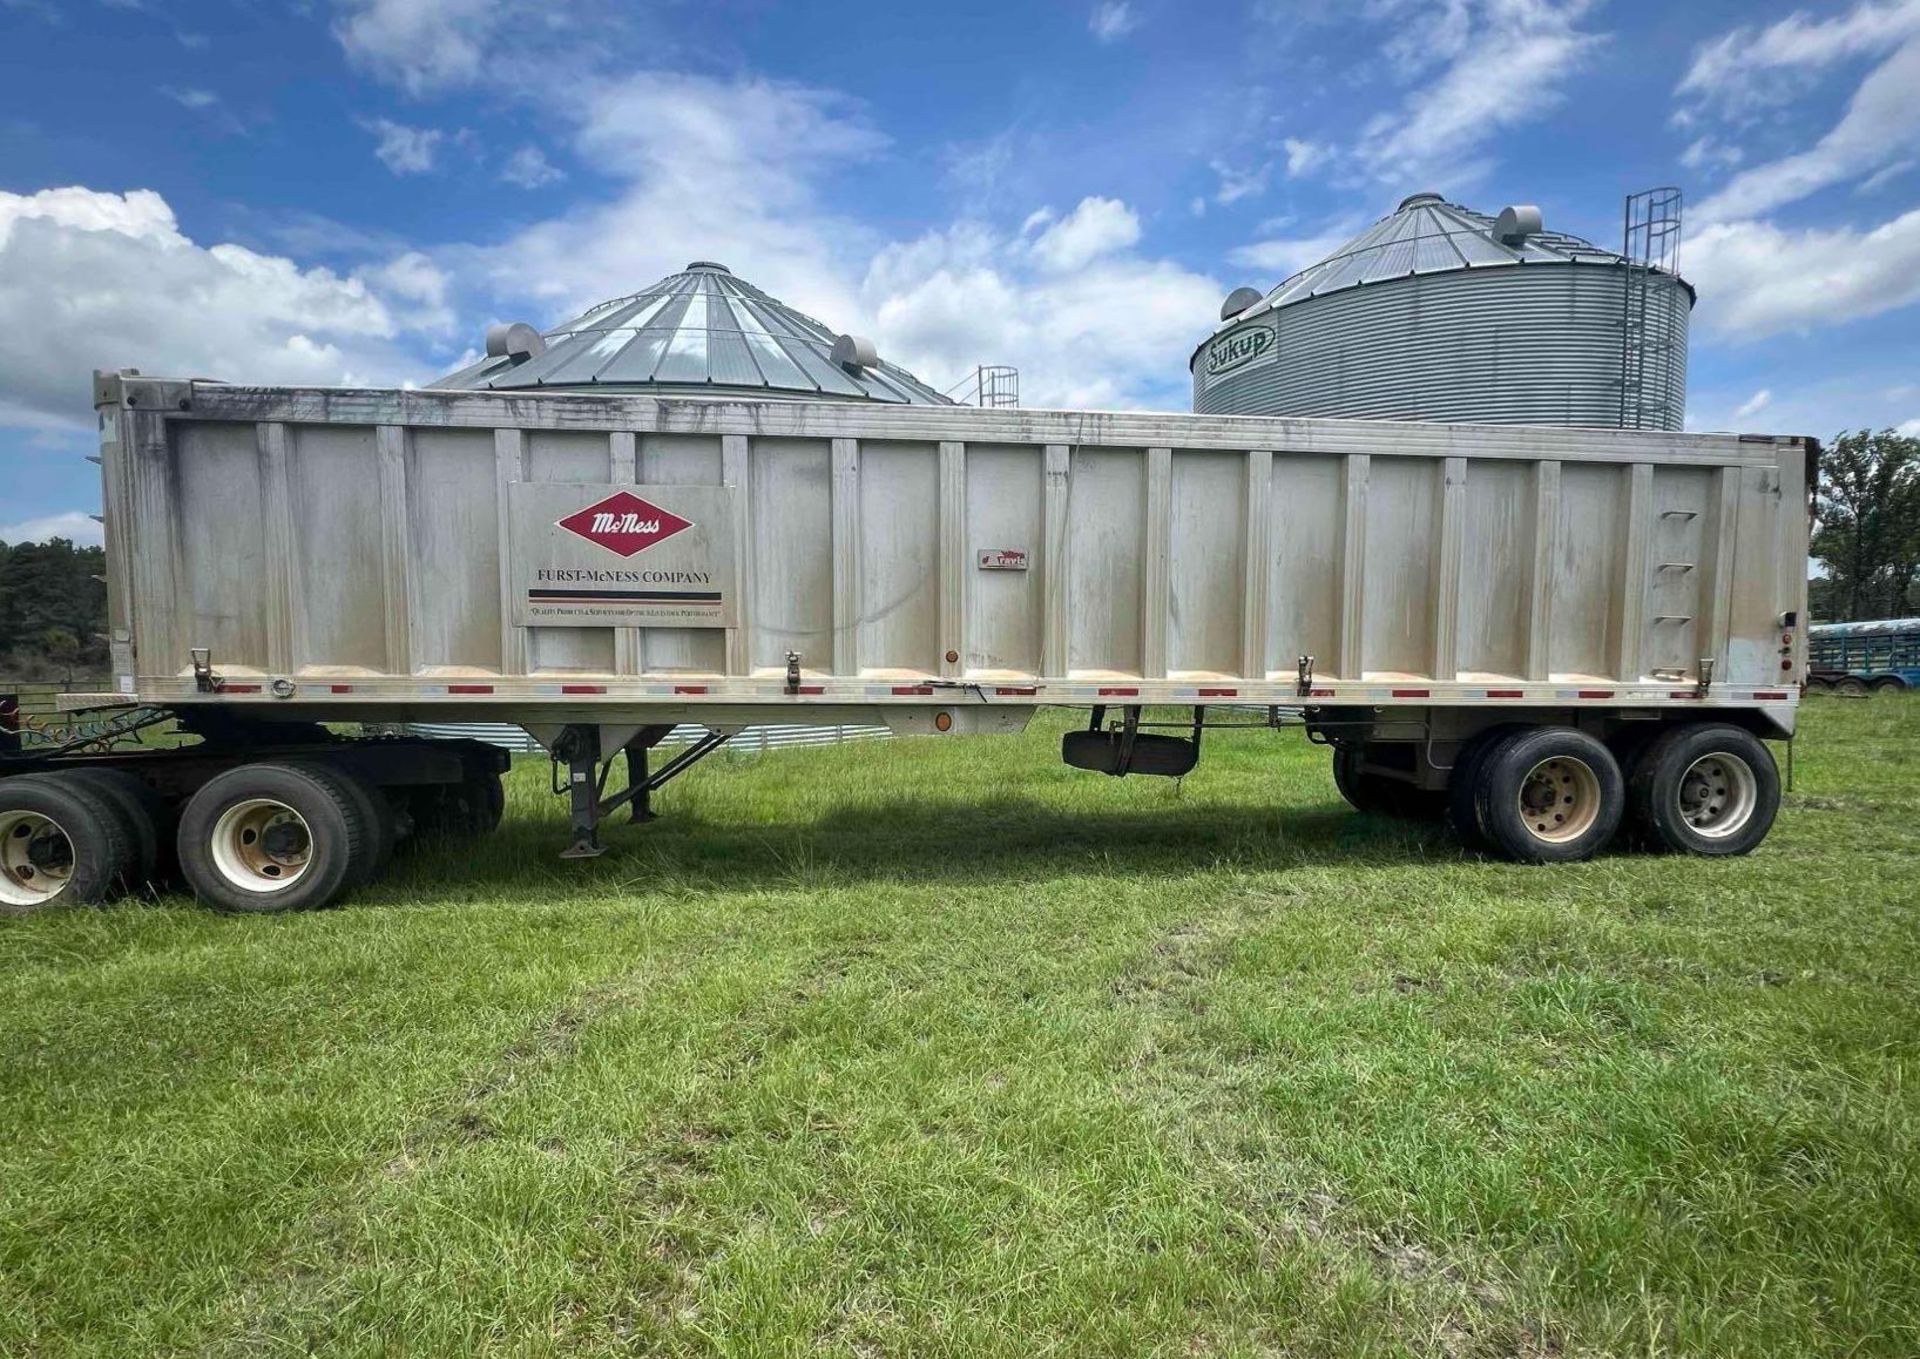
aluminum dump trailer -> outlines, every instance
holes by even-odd
[[[1803,671],[1809,489],[1817,447],[1810,439],[1320,420],[553,394],[249,387],[98,374],[115,691],[72,700],[123,726],[162,714],[203,737],[184,777],[98,737],[15,752],[43,786],[75,760],[134,777],[178,815],[181,866],[203,898],[244,910],[315,904],[366,877],[321,843],[342,825],[380,852],[419,825],[490,825],[498,774],[478,752],[427,741],[344,741],[317,724],[504,720],[526,727],[567,774],[575,855],[598,852],[598,824],[749,724],[812,722],[934,734],[1019,730],[1042,704],[1091,711],[1061,749],[1069,764],[1106,773],[1184,773],[1197,759],[1209,709],[1299,710],[1350,802],[1377,814],[1446,817],[1474,847],[1528,861],[1587,857],[1628,818],[1668,847],[1712,853],[1751,849],[1771,821],[1779,784],[1764,740],[1790,737]],[[646,752],[683,722],[712,734],[653,769]],[[358,808],[327,810],[288,770]],[[609,768],[624,754],[628,776],[609,793]]]

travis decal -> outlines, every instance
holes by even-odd
[[[629,557],[694,526],[692,522],[626,491],[622,490],[557,521],[557,525],[624,558]]]

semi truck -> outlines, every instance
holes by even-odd
[[[407,723],[511,722],[547,750],[567,813],[566,857],[600,854],[608,818],[645,819],[660,788],[752,724],[874,725],[932,737],[1021,730],[1042,706],[1078,711],[1060,757],[1093,774],[1181,776],[1196,766],[1209,727],[1287,711],[1329,754],[1338,791],[1362,812],[1445,821],[1472,852],[1535,864],[1587,859],[1626,833],[1657,849],[1717,856],[1752,850],[1773,823],[1781,785],[1769,743],[1791,739],[1805,668],[1806,544],[1817,444],[1796,437],[603,394],[249,386],[98,372],[112,685],[67,698],[74,726],[0,747],[0,907],[93,901],[177,874],[204,903],[232,912],[318,908],[366,884],[409,836],[488,833],[500,819],[504,754],[481,743],[362,733]],[[683,723],[706,733],[690,744],[660,745]]]

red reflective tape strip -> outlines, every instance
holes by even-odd
[[[257,684],[239,684],[223,683],[218,686],[217,692],[235,694],[248,694],[261,692],[262,685]]]
[[[1677,699],[1688,700],[1696,698],[1700,696],[1696,691],[1671,691],[1668,695],[1670,699]]]
[[[1309,697],[1331,697],[1335,695],[1335,691],[1329,688],[1317,688],[1309,690]]]
[[[890,689],[893,695],[931,695],[933,691],[932,687],[927,685],[909,685],[907,686],[894,686]]]
[[[1137,696],[1139,692],[1138,688],[1128,687],[1103,687],[1098,689],[1099,696]]]
[[[1229,697],[1238,695],[1238,690],[1230,688],[1203,688],[1196,691],[1198,697]]]
[[[676,694],[703,695],[709,693],[709,687],[704,685],[676,685],[672,691]]]
[[[1523,698],[1525,694],[1524,690],[1510,689],[1504,689],[1496,690],[1490,689],[1485,691],[1485,696],[1490,699],[1516,699]]]
[[[998,696],[1032,696],[1037,694],[1037,687],[997,687],[995,691]]]
[[[330,686],[330,692],[337,694],[344,693],[348,693],[353,691],[353,686],[349,684],[334,684]]]
[[[1754,700],[1769,701],[1785,701],[1790,697],[1786,691],[1755,691],[1753,695]]]
[[[793,692],[803,695],[816,695],[824,693],[824,686],[820,685],[802,685],[796,687]]]
[[[1430,690],[1424,688],[1410,689],[1392,689],[1389,696],[1396,698],[1422,698],[1430,696]]]
[[[1577,690],[1576,699],[1600,699],[1611,698],[1615,696],[1615,690]]]
[[[492,694],[495,686],[489,685],[469,684],[467,685],[447,685],[448,694]]]
[[[606,694],[606,686],[575,684],[573,685],[561,685],[561,694]]]

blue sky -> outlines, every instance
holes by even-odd
[[[857,5],[570,0],[0,0],[9,81],[0,99],[0,538],[94,530],[88,374],[95,366],[267,382],[419,382],[457,366],[495,318],[550,324],[599,299],[636,290],[694,258],[712,258],[832,325],[874,335],[883,355],[946,387],[977,362],[1018,363],[1028,403],[1185,408],[1187,356],[1234,285],[1272,286],[1421,189],[1485,210],[1533,201],[1551,226],[1617,245],[1623,193],[1678,182],[1689,196],[1682,270],[1697,286],[1689,425],[1817,434],[1920,420],[1920,0],[1808,6],[1579,0],[1251,0]]]

